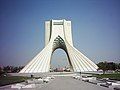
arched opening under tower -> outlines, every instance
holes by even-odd
[[[50,70],[50,72],[70,72],[70,70],[71,72],[69,59],[66,53],[63,49],[59,48],[57,49],[53,52],[53,53],[51,57]]]

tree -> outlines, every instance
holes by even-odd
[[[105,71],[108,70],[107,62],[101,62],[97,64],[100,70],[101,68],[103,70],[103,74],[105,74]]]
[[[109,70],[113,70],[120,69],[120,63],[107,62],[101,62],[97,64],[100,70],[101,68],[103,71],[103,75],[105,72],[105,71]]]

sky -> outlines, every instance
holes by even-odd
[[[45,30],[44,23],[46,20],[57,19],[64,19],[72,21],[72,31],[74,46],[85,55],[94,62],[97,63],[103,61],[107,61],[120,62],[120,0],[0,0],[0,66],[12,65],[17,66],[24,66],[44,48],[44,36]],[[67,62],[67,58],[65,53],[62,49],[58,49],[53,53],[52,60],[52,64],[58,66],[60,65],[58,64],[65,65]]]

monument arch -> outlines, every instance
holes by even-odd
[[[67,54],[71,69],[75,72],[80,72],[93,71],[97,71],[98,67],[98,66],[89,59],[79,51],[73,46],[72,34],[71,27],[71,21],[67,21],[64,19],[62,20],[54,20],[46,21],[45,24],[45,48],[36,56],[19,72],[22,73],[34,73],[49,72],[51,59],[51,56],[54,51],[59,48],[63,49],[66,53]]]

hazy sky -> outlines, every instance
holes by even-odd
[[[111,61],[120,62],[120,0],[37,0],[0,0],[0,66],[3,65],[25,65],[39,52],[44,48],[44,23],[46,20],[55,19],[62,19],[71,20],[72,22],[72,30],[73,34],[74,46],[89,58],[96,63],[102,61]],[[52,58],[52,62],[57,65],[57,61],[59,58],[59,60],[62,64],[66,63],[66,56],[64,51],[62,50],[56,50],[53,57]]]

